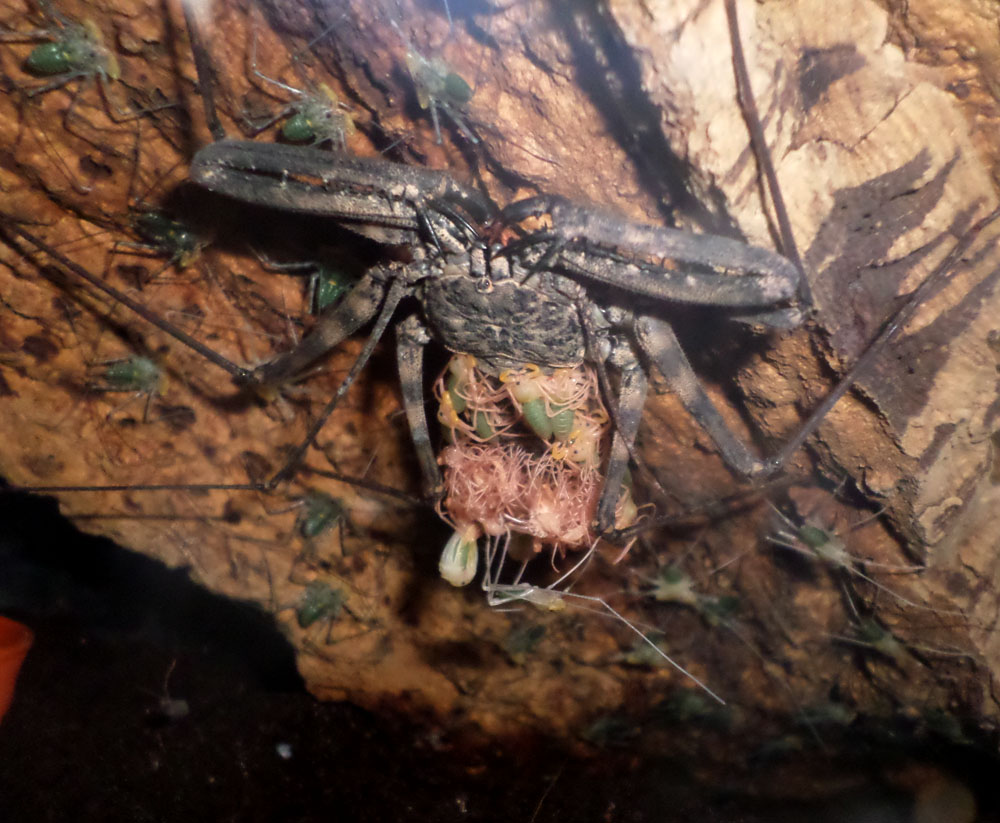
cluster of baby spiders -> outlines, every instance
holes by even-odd
[[[594,517],[604,481],[599,469],[608,446],[609,420],[602,403],[595,369],[585,364],[545,371],[534,365],[503,371],[495,378],[477,367],[474,356],[455,355],[433,389],[439,405],[438,417],[448,444],[437,459],[444,468],[445,495],[439,509],[456,530],[443,551],[440,568],[443,578],[455,585],[465,585],[474,578],[477,568],[477,542],[481,537],[498,538],[514,534],[527,536],[534,554],[549,545],[555,555],[569,549],[587,549],[595,543]],[[617,501],[615,528],[625,528],[635,522],[637,511],[627,484]]]

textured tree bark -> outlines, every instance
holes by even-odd
[[[810,707],[838,705],[847,718],[947,717],[966,732],[995,723],[997,572],[990,516],[996,496],[997,228],[987,227],[793,462],[791,490],[773,497],[786,513],[842,536],[849,553],[878,562],[928,566],[918,574],[887,576],[867,566],[884,588],[817,562],[791,562],[765,540],[776,518],[764,504],[744,506],[696,531],[657,533],[617,566],[599,558],[574,589],[606,600],[652,634],[673,657],[738,708],[726,721],[754,746]],[[262,91],[289,99],[248,71],[255,42],[258,71],[292,85],[325,82],[353,109],[359,130],[348,146],[363,155],[388,147],[398,156],[476,180],[500,203],[540,190],[616,208],[634,219],[736,236],[773,249],[774,222],[737,98],[722,0],[591,5],[546,1],[452,6],[453,29],[437,4],[348,2],[335,6],[273,0],[252,13],[237,3],[219,4],[207,29],[225,127],[235,135],[246,110],[275,110]],[[679,326],[731,426],[774,451],[972,225],[998,204],[992,176],[997,50],[972,4],[930,2],[885,6],[863,0],[737,3],[752,84],[816,307],[805,329],[765,336],[736,330],[705,312]],[[669,667],[635,664],[632,633],[617,622],[580,611],[499,613],[434,579],[433,568],[445,535],[430,516],[369,492],[303,473],[284,494],[291,499],[316,486],[344,500],[351,526],[305,544],[285,503],[246,492],[146,492],[61,494],[62,508],[82,526],[191,571],[210,588],[273,608],[301,652],[302,672],[317,695],[429,711],[442,726],[506,733],[531,729],[596,739],[645,727],[651,747],[678,737],[676,695],[692,685]],[[209,365],[123,311],[5,245],[0,414],[14,442],[0,453],[0,473],[20,485],[245,482],[249,466],[275,468],[352,362],[362,341],[346,343],[283,413],[238,399]],[[108,13],[66,4],[65,13],[94,19],[123,63],[122,84],[107,84],[132,102],[183,99],[184,106],[116,125],[94,88],[84,88],[66,116],[72,92],[3,97],[3,211],[121,289],[163,263],[107,256],[115,242],[129,239],[129,198],[155,184],[152,201],[181,179],[194,142],[184,112],[202,120],[182,23],[151,4]],[[298,283],[260,269],[251,247],[278,219],[236,211],[214,217],[218,244],[178,277],[171,270],[131,293],[243,364],[288,347],[310,322]],[[311,463],[415,492],[417,480],[387,349],[325,429]],[[728,472],[708,439],[669,394],[650,396],[640,437],[642,455],[667,491],[689,509],[746,487]],[[141,401],[106,418],[117,402],[87,388],[86,365],[165,344],[172,385],[159,404],[175,411],[142,423]],[[476,90],[461,118],[482,141],[473,146],[445,119],[440,146],[404,66],[407,48],[442,58]],[[740,614],[721,625],[707,613],[642,597],[660,566],[679,564],[704,597],[737,596]],[[306,579],[322,579],[346,594],[346,611],[334,622],[300,628],[295,621]],[[852,635],[853,610],[874,615],[911,650],[887,658],[834,638]],[[19,67],[31,46],[4,47],[4,71],[17,86],[30,82]],[[298,226],[280,224],[290,247],[312,254],[318,242]],[[104,211],[119,226],[101,234],[79,217]],[[288,58],[319,35],[301,66],[289,69]],[[517,644],[536,623],[547,629],[539,642]]]

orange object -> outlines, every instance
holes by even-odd
[[[0,719],[1,721],[12,701],[17,677],[24,659],[34,640],[34,634],[28,627],[16,621],[0,616]]]

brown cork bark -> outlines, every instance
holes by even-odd
[[[836,703],[849,716],[957,719],[967,730],[995,723],[997,667],[994,437],[997,411],[997,229],[988,227],[790,465],[791,490],[769,495],[786,512],[840,535],[852,554],[882,563],[927,565],[923,572],[891,576],[869,569],[882,588],[846,574],[784,554],[765,539],[778,527],[763,495],[693,531],[653,533],[617,566],[600,556],[573,590],[607,600],[730,703],[727,723],[760,741],[811,707]],[[254,39],[260,72],[302,86],[288,58],[325,30],[297,71],[338,91],[359,126],[348,147],[363,155],[391,145],[393,155],[477,180],[501,204],[539,190],[612,207],[635,219],[737,236],[774,249],[773,208],[763,202],[759,171],[736,96],[722,0],[585,5],[536,1],[457,8],[453,30],[438,4],[348,2],[337,7],[275,0],[252,12],[237,2],[220,3],[204,31],[220,78],[216,91],[227,132],[236,135],[244,115],[279,108],[248,69]],[[995,34],[972,3],[737,2],[753,89],[815,302],[812,320],[794,333],[755,335],[701,314],[680,329],[697,368],[734,429],[773,452],[967,230],[998,204],[993,177],[998,51]],[[316,695],[426,711],[448,728],[477,727],[490,734],[536,730],[574,736],[650,730],[651,745],[663,745],[671,696],[693,685],[668,666],[628,665],[636,636],[616,621],[574,608],[558,613],[489,611],[477,590],[455,591],[434,577],[436,557],[447,534],[427,511],[304,472],[277,496],[225,491],[61,494],[62,509],[82,527],[179,566],[216,591],[273,609],[300,651],[301,670]],[[31,44],[3,46],[2,211],[75,260],[241,364],[257,363],[290,346],[310,325],[300,280],[263,271],[252,251],[260,236],[274,234],[304,253],[338,240],[333,229],[225,208],[195,192],[172,196],[215,226],[215,243],[182,273],[171,267],[148,283],[163,261],[129,256],[130,205],[160,203],[178,182],[205,129],[182,17],[155,4],[66,5],[64,13],[95,20],[122,65],[122,82],[92,83],[27,98],[19,90],[38,83],[21,70]],[[353,361],[362,340],[346,342],[296,396],[266,408],[240,396],[221,371],[36,257],[1,245],[0,418],[9,443],[0,452],[0,474],[19,485],[246,482],[248,472],[276,468]],[[391,347],[386,344],[325,429],[307,462],[416,493],[419,482],[398,397]],[[743,491],[706,436],[668,393],[650,396],[640,437],[642,455],[673,500],[645,492],[663,514]],[[476,89],[463,117],[482,142],[472,146],[448,123],[440,146],[405,71],[406,48],[442,58]],[[143,422],[143,401],[95,391],[87,368],[138,349],[161,355],[171,382]],[[642,594],[659,565],[680,564],[704,596],[739,598],[739,614],[721,626],[685,606],[654,603]],[[289,504],[307,488],[321,488],[343,500],[350,525],[305,544]],[[347,608],[336,621],[300,629],[294,616],[307,580],[317,577],[344,591]],[[835,639],[852,634],[851,604],[881,620],[910,650],[888,659]],[[146,108],[165,100],[180,103],[122,124],[108,118],[108,106]],[[516,640],[535,624],[546,629],[536,645],[518,650]],[[14,13],[7,27],[30,28]]]

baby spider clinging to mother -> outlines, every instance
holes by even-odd
[[[444,466],[445,493],[440,509],[456,530],[442,555],[441,570],[446,580],[460,586],[470,582],[476,570],[475,542],[482,536],[495,538],[510,534],[529,535],[536,554],[544,546],[561,555],[568,549],[588,549],[598,538],[593,526],[603,479],[599,470],[607,451],[609,428],[594,370],[585,365],[545,373],[536,366],[504,371],[495,379],[479,370],[470,355],[456,355],[434,387],[439,403],[438,417],[448,442],[437,460]],[[615,527],[624,529],[635,521],[636,509],[626,485],[617,500]]]

